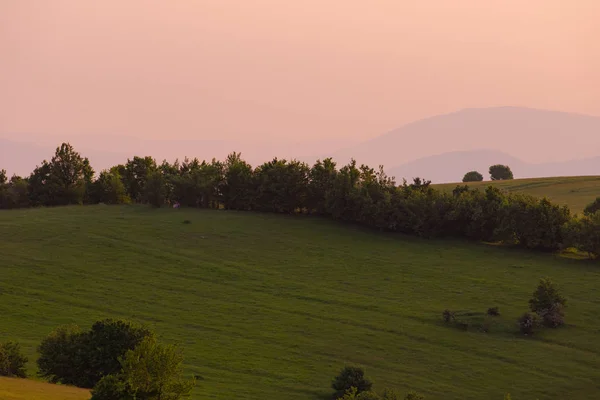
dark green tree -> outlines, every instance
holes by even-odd
[[[91,197],[94,203],[119,204],[129,203],[129,199],[122,178],[117,169],[113,168],[108,171],[106,170],[101,172],[97,180],[92,184]]]
[[[600,197],[598,197],[591,203],[585,207],[584,212],[585,216],[590,216],[596,213],[600,210]]]
[[[24,378],[27,376],[26,371],[26,365],[29,359],[23,355],[19,343],[8,341],[10,342],[0,343],[0,376]]]
[[[166,189],[166,182],[164,177],[160,170],[153,170],[148,173],[144,186],[144,198],[147,203],[154,207],[160,207],[165,204],[167,192]]]
[[[253,170],[251,166],[241,158],[241,153],[234,153],[228,155],[224,165],[224,172],[223,183],[221,189],[221,198],[225,209],[244,210],[249,210],[252,206],[253,200],[255,195],[254,191]]]
[[[563,324],[563,310],[566,304],[566,300],[560,293],[552,281],[548,278],[543,278],[540,281],[532,297],[529,301],[530,309],[541,317],[546,325],[552,327],[556,327]]]
[[[157,170],[156,161],[150,156],[142,157],[134,156],[134,158],[128,161],[124,167],[124,171],[120,171],[120,174],[123,179],[128,194],[133,201],[140,202],[144,200],[146,180],[151,172]]]
[[[470,171],[465,174],[462,180],[462,182],[478,182],[483,181],[483,175],[480,173],[476,171]]]
[[[489,167],[489,172],[491,180],[509,180],[513,179],[513,174],[509,166],[505,165],[496,164]]]
[[[372,387],[372,383],[369,379],[365,377],[364,371],[361,367],[348,366],[343,368],[338,376],[333,379],[332,383],[332,387],[335,391],[334,398],[336,399],[343,396],[347,391],[354,387],[357,395],[361,393],[370,391]]]

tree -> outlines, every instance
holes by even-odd
[[[145,193],[144,189],[148,175],[153,171],[157,170],[156,161],[150,156],[142,157],[135,156],[132,160],[128,160],[121,174],[128,194],[132,200],[138,202],[142,201]]]
[[[145,328],[137,326],[127,321],[107,319],[95,323],[90,331],[85,332],[75,325],[59,327],[43,340],[38,349],[40,356],[38,360],[39,374],[54,383],[62,383],[87,388],[92,388],[105,376],[119,372],[121,368],[119,360],[127,351],[132,349],[145,338],[153,336],[152,332]]]
[[[117,169],[114,168],[109,171],[102,171],[99,177],[92,185],[92,200],[97,203],[116,204],[122,204],[130,202],[127,194],[125,186],[123,183],[122,178]]]
[[[129,350],[121,361],[123,381],[128,385],[135,399],[156,400],[176,400],[189,395],[195,384],[195,379],[188,380],[183,378],[183,354],[181,349],[175,345],[160,345],[154,337],[146,337],[135,349]]]
[[[552,281],[548,278],[544,278],[540,280],[537,288],[529,302],[531,312],[532,311],[539,315],[543,319],[545,326],[556,327],[563,324],[563,309],[566,304],[566,300],[559,292]]]
[[[483,181],[483,175],[480,173],[476,171],[470,171],[465,174],[462,180],[462,182],[478,182]]]
[[[13,342],[7,342],[5,343],[0,343],[0,376],[24,378],[27,376],[26,371],[26,364],[29,359],[22,354],[19,343]]]
[[[80,204],[84,203],[92,181],[94,173],[87,158],[82,158],[69,143],[63,143],[56,151],[50,162],[44,160],[41,165],[37,167],[31,175],[29,181],[30,190],[33,201],[35,205],[59,205]]]
[[[40,376],[47,379],[52,383],[61,383],[83,387],[87,386],[86,379],[81,376],[82,372],[86,371],[85,364],[85,356],[86,348],[85,333],[81,331],[79,327],[75,325],[59,326],[47,336],[41,343],[38,348],[40,355],[37,361]]]
[[[7,173],[6,175],[6,170],[2,169],[0,171],[0,186],[4,185],[8,182]]]
[[[157,170],[153,170],[148,173],[144,187],[144,197],[147,202],[154,207],[160,207],[165,204],[166,194],[166,188],[165,179],[161,172]]]
[[[498,165],[493,165],[489,167],[489,173],[492,181],[493,180],[509,180],[513,179],[513,174],[509,166],[497,164]]]
[[[591,216],[600,210],[600,197],[597,197],[594,201],[585,207],[584,211],[584,215],[589,216]]]
[[[356,388],[356,393],[357,395],[361,393],[370,391],[372,387],[372,383],[369,379],[365,377],[364,371],[361,367],[348,366],[343,368],[338,376],[333,379],[332,383],[332,387],[335,391],[335,398],[338,398],[344,395],[347,391],[353,387]]]

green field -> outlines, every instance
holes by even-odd
[[[493,185],[511,192],[523,193],[532,195],[538,197],[547,197],[554,202],[568,206],[575,213],[581,213],[584,208],[598,197],[600,197],[600,176],[585,176],[583,177],[566,177],[544,178],[522,179],[503,181],[490,181],[473,183],[469,183],[470,186],[483,189],[489,185]],[[451,184],[445,184],[431,185],[437,188],[446,191],[451,191],[458,185],[463,183],[455,183]]]
[[[86,390],[66,386],[56,385],[29,380],[0,377],[0,400],[86,400],[90,398],[90,393]]]
[[[185,348],[188,373],[203,376],[194,392],[194,399],[322,399],[330,394],[330,380],[346,364],[363,365],[379,390],[386,386],[422,392],[429,399],[500,399],[509,391],[515,400],[552,399],[598,399],[600,392],[600,317],[600,269],[594,263],[549,255],[455,241],[429,241],[398,235],[381,234],[317,218],[223,211],[154,209],[141,206],[95,206],[0,211],[0,340],[18,339],[31,359],[35,360],[35,347],[46,334],[59,324],[77,323],[86,328],[99,318],[122,317],[150,324],[164,340],[181,343]],[[567,327],[528,338],[515,334],[514,320],[527,309],[527,301],[542,276],[554,278],[568,299]],[[460,331],[442,324],[441,313],[445,308],[478,313],[499,305],[502,321],[488,333]],[[36,372],[32,361],[29,372]]]

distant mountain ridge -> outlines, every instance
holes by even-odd
[[[534,164],[525,162],[508,154],[493,150],[477,150],[473,151],[462,151],[445,153],[431,156],[420,159],[392,168],[386,169],[387,174],[396,178],[397,182],[401,182],[403,178],[409,181],[415,177],[419,177],[430,180],[435,183],[445,183],[460,182],[466,172],[475,170],[481,173],[485,180],[489,180],[488,170],[490,165],[497,164],[509,165],[516,179],[521,178],[553,177],[568,176],[600,175],[600,156],[590,158],[571,160],[563,162],[545,163]]]

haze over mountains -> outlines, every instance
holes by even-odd
[[[179,158],[222,159],[231,151],[241,151],[244,158],[254,165],[273,158],[295,158],[311,163],[317,159],[331,156],[340,164],[346,164],[351,158],[374,167],[383,164],[387,173],[400,179],[418,176],[440,183],[460,181],[465,172],[476,169],[487,177],[487,168],[494,163],[510,164],[516,178],[549,176],[594,175],[600,174],[600,117],[516,107],[497,107],[493,108],[466,109],[417,121],[362,143],[341,142],[337,140],[304,141],[300,138],[293,141],[265,142],[247,140],[150,140],[118,136],[83,136],[61,137],[57,135],[25,136],[16,139],[6,133],[0,133],[5,139],[0,139],[0,167],[11,173],[26,175],[43,160],[51,157],[55,147],[62,141],[69,141],[84,155],[88,157],[97,171],[125,161],[135,155],[151,155],[158,160]],[[586,137],[585,142],[578,141],[578,137]]]

